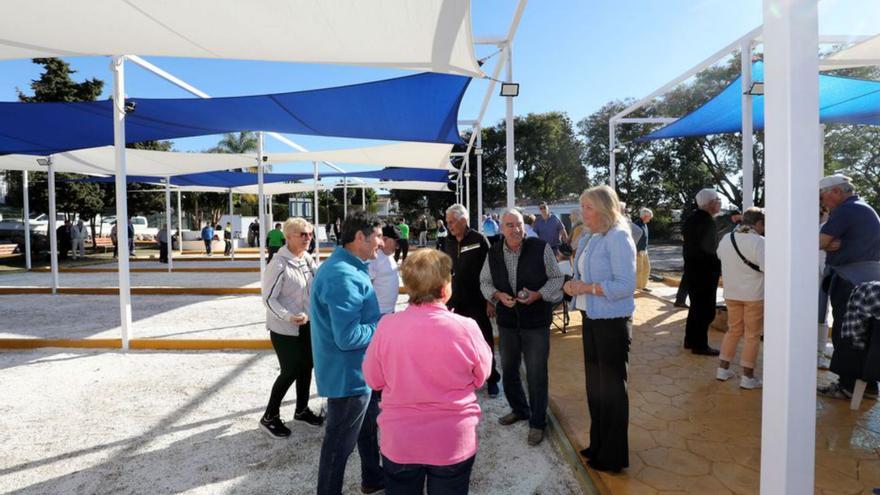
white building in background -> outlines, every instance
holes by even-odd
[[[4,174],[0,174],[0,204],[6,204],[8,193],[8,184],[6,181]]]

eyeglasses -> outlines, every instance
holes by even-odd
[[[300,232],[299,235],[302,238],[312,238],[314,235],[314,233],[312,232]]]

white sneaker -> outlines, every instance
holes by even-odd
[[[824,356],[824,354],[819,354],[817,357],[817,368],[819,369],[826,370],[830,369],[830,359]]]
[[[740,388],[747,389],[755,389],[762,388],[762,382],[759,378],[755,377],[750,377],[742,376],[740,380]]]
[[[737,375],[732,370],[719,367],[716,371],[716,379],[722,381],[726,381],[731,378],[735,377]]]

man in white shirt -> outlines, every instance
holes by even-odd
[[[732,231],[719,240],[717,255],[721,262],[724,292],[724,296],[728,311],[728,330],[724,337],[720,352],[720,362],[716,374],[716,379],[724,381],[736,375],[728,368],[735,354],[739,340],[745,334],[745,341],[740,362],[743,372],[740,382],[740,387],[746,389],[760,388],[762,384],[760,379],[754,376],[754,370],[760,346],[760,339],[763,329],[764,269],[764,213],[762,209],[753,207],[746,210],[742,217],[742,223]]]
[[[383,243],[377,254],[376,259],[369,262],[369,274],[375,290],[381,314],[394,313],[399,291],[399,267],[394,257],[398,241],[401,237],[400,231],[396,226],[388,225],[382,228]]]

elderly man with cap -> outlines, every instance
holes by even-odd
[[[394,225],[388,224],[382,228],[382,244],[375,259],[368,262],[369,273],[377,298],[382,315],[393,313],[398,299],[400,281],[398,264],[394,257],[400,237],[400,230]]]
[[[717,254],[717,231],[714,217],[720,211],[721,201],[717,192],[710,188],[700,190],[696,197],[698,209],[685,222],[682,229],[683,239],[684,274],[687,279],[687,291],[691,302],[686,324],[684,347],[699,355],[718,356],[720,351],[708,346],[708,330],[715,316],[716,296],[721,270],[721,264]]]
[[[452,295],[446,305],[457,314],[474,319],[480,328],[486,342],[492,351],[492,366],[487,382],[488,395],[493,398],[498,397],[500,390],[498,384],[501,378],[494,355],[494,335],[488,311],[492,311],[494,317],[494,306],[487,305],[486,300],[480,289],[480,273],[490,247],[488,239],[476,230],[470,228],[468,222],[468,210],[462,204],[455,204],[446,209],[446,221],[449,234],[445,246],[445,252],[452,260]]]
[[[819,393],[829,397],[845,399],[851,397],[856,378],[861,376],[861,356],[848,340],[841,337],[841,327],[844,321],[848,302],[855,285],[870,280],[876,279],[877,267],[880,262],[880,220],[875,210],[856,195],[850,178],[842,174],[823,177],[819,185],[821,202],[830,212],[828,220],[821,228],[819,239],[820,248],[827,253],[825,274],[823,285],[829,295],[833,316],[832,339],[834,349],[830,369],[839,376],[838,382],[819,388]],[[869,383],[864,396],[877,399],[878,388],[876,383]]]

